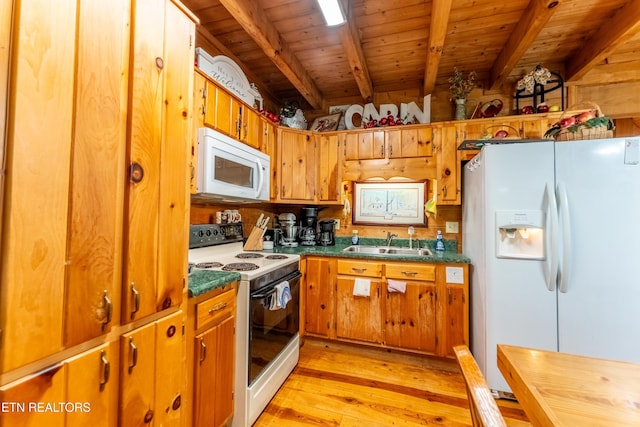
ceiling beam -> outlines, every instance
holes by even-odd
[[[349,13],[349,17],[346,23],[340,27],[340,35],[343,46],[345,50],[351,71],[357,84],[362,97],[367,102],[371,102],[373,98],[373,86],[360,40],[360,38],[354,22]]]
[[[567,61],[566,68],[565,82],[576,81],[581,79],[589,71],[595,66],[602,62],[621,45],[634,36],[640,28],[640,0],[632,0],[621,9],[619,9],[612,19],[608,20],[592,38],[584,44],[584,48],[580,50],[577,54]]]
[[[502,86],[513,69],[521,58],[530,47],[558,7],[562,0],[531,0],[508,40],[492,67],[489,88],[494,89]]]
[[[424,95],[430,94],[434,91],[441,57],[443,52],[444,43],[446,36],[451,7],[453,0],[432,1],[431,20],[429,24],[429,40],[427,49],[427,58],[424,76]]]
[[[267,18],[264,12],[254,0],[220,0],[220,2],[234,18],[262,49],[266,55],[295,87],[313,108],[318,109],[322,107],[322,94],[309,74],[289,48],[275,27]]]

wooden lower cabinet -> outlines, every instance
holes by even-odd
[[[152,426],[183,425],[182,397],[185,386],[185,338],[183,334],[184,317],[182,310],[141,327],[121,336],[119,426]]]
[[[390,280],[404,283],[406,287],[406,292],[390,292],[387,285],[385,303],[385,344],[390,346],[422,351],[433,354],[437,353],[436,315],[437,311],[436,299],[437,293],[435,266],[431,265],[388,263],[385,267],[388,286]]]
[[[305,276],[304,301],[305,312],[304,321],[304,329],[305,333],[329,338],[333,338],[335,334],[334,310],[334,287],[336,272],[336,262],[334,258],[318,257],[307,257],[306,262],[307,268]]]
[[[433,264],[417,262],[369,261],[358,259],[340,259],[314,256],[306,258],[307,268],[305,278],[305,334],[333,339],[352,341],[446,357],[455,357],[452,348],[459,344],[468,344],[469,307],[468,302],[468,264]],[[355,279],[368,280],[370,292],[368,297],[354,295]],[[405,292],[394,292],[389,290],[389,282],[394,280],[406,285]]]
[[[192,396],[190,400],[193,404],[185,425],[197,427],[216,427],[226,425],[233,415],[234,410],[235,338],[236,304],[235,306],[237,284],[234,282],[210,293],[189,300],[188,331],[190,346],[188,355],[190,370],[188,376],[193,380]]]
[[[383,340],[381,294],[382,290],[382,264],[378,263],[355,260],[338,260],[337,265],[338,274],[336,284],[336,337],[380,344]],[[369,296],[354,295],[354,289],[357,279],[364,281],[365,287],[368,282]]]
[[[0,388],[0,402],[12,405],[3,408],[0,412],[0,425],[5,426],[37,427],[78,426],[117,426],[118,378],[118,341],[101,345],[27,377],[16,381]]]

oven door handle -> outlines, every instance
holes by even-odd
[[[291,282],[298,279],[302,277],[301,272],[297,271],[271,284],[261,288],[257,290],[250,294],[251,299],[261,299],[266,297],[275,293],[275,286],[283,281],[287,281]]]

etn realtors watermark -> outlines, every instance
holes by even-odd
[[[90,402],[35,402],[31,401],[27,402],[9,401],[0,402],[0,413],[81,413],[91,412],[91,407]]]

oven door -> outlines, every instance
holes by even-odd
[[[299,290],[301,273],[297,271],[250,293],[249,348],[248,369],[249,373],[248,380],[248,386],[258,377],[265,367],[267,367],[299,332]],[[276,287],[287,281],[291,298],[284,307],[276,307],[275,300],[281,292]]]

